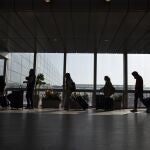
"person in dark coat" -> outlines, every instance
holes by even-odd
[[[104,87],[100,89],[101,90],[99,91],[104,93],[105,103],[105,107],[104,105],[105,110],[112,110],[113,108],[113,99],[110,97],[114,94],[115,90],[115,89],[112,84],[109,76],[104,76],[105,83]]]
[[[135,86],[134,99],[134,109],[130,111],[133,112],[137,112],[137,108],[138,100],[139,98],[142,103],[143,99],[143,78],[137,73],[139,72],[133,71],[132,74],[133,76],[136,80]]]
[[[69,110],[71,100],[72,88],[71,90],[72,86],[72,82],[73,82],[71,77],[70,74],[71,73],[66,73],[65,76],[65,97],[64,106],[64,110]]]
[[[103,92],[105,97],[106,98],[110,97],[113,93],[114,95],[115,89],[112,84],[110,78],[111,77],[106,76],[104,77],[105,83],[104,87],[100,89],[100,92]]]
[[[29,109],[30,107],[32,110],[33,106],[33,95],[35,83],[36,76],[35,75],[35,70],[34,69],[30,69],[29,74],[28,78],[27,76],[26,79],[26,80],[28,80],[23,83],[27,83],[27,91],[26,95],[27,101],[27,107],[25,107]]]

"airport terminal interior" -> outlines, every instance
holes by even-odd
[[[6,82],[5,95],[0,94],[0,150],[82,150],[114,150],[149,150],[150,144],[150,113],[147,113],[147,108],[139,100],[137,112],[131,112],[134,106],[134,87],[135,81],[131,75],[131,71],[135,71],[140,66],[140,71],[146,84],[143,92],[144,98],[150,99],[149,72],[150,40],[150,0],[0,0],[0,81],[2,76]],[[116,61],[119,66],[114,66],[110,69],[114,72],[112,79],[115,89],[112,108],[106,110],[106,104],[101,103],[101,107],[97,108],[97,101],[101,101],[100,89],[103,85],[102,83],[104,72],[99,69],[101,66],[105,69]],[[34,108],[30,109],[26,107],[27,103],[26,98],[26,87],[23,83],[31,67],[36,70],[36,75],[43,73],[46,80],[35,89],[34,102]],[[72,93],[72,100],[79,97],[85,100],[88,106],[84,109],[83,104],[73,100],[69,110],[64,110],[65,88],[65,73],[69,71],[76,84],[76,88]],[[18,93],[12,98],[20,107],[12,105],[11,96],[11,92]],[[7,107],[3,107],[6,98],[8,102]],[[84,71],[84,64],[90,70]],[[90,75],[90,82],[84,79]],[[111,60],[108,55],[114,56]],[[131,76],[134,83],[131,85]],[[109,57],[104,61],[105,55]],[[136,56],[138,61],[133,61]],[[81,82],[76,81],[77,77]],[[89,55],[83,58],[81,56]],[[74,67],[71,71],[70,67]],[[22,96],[18,91],[22,92]]]

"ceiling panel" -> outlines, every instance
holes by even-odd
[[[65,50],[68,52],[75,52],[90,53],[96,50],[100,53],[123,53],[124,51],[128,51],[128,53],[150,53],[150,15],[149,10],[150,0],[114,0],[108,3],[103,0],[57,0],[51,1],[53,3],[47,4],[42,0],[0,0],[0,46],[3,50],[7,50],[17,52],[29,51],[32,52],[36,50],[39,52],[62,52]]]

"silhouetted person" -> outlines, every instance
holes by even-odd
[[[135,71],[133,72],[132,73],[133,77],[136,79],[135,88],[134,103],[134,109],[130,111],[133,112],[137,112],[137,108],[138,100],[139,98],[142,103],[143,99],[143,78],[138,74],[139,73]]]
[[[65,97],[64,101],[65,99],[64,104],[64,110],[69,110],[71,100],[72,88],[72,82],[73,82],[69,73],[66,73],[65,76]]]
[[[25,108],[33,108],[33,95],[35,83],[36,76],[35,75],[35,70],[34,69],[30,69],[29,74],[29,75],[27,78],[26,76],[26,80],[28,80],[23,83],[27,83],[27,91],[26,95],[27,101],[27,107]]]
[[[100,89],[100,92],[103,92],[105,97],[106,97],[106,98],[111,96],[113,93],[114,95],[115,89],[112,84],[110,78],[107,76],[104,77],[105,83],[104,87]]]
[[[114,94],[115,90],[115,89],[112,84],[110,78],[108,76],[104,76],[105,83],[104,87],[100,89],[101,90],[99,91],[104,93],[105,106],[104,106],[106,110],[112,110],[113,108],[113,99],[109,97],[113,94]]]

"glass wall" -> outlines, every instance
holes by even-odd
[[[21,85],[25,79],[26,76],[28,76],[30,68],[33,68],[33,53],[10,53],[8,54],[7,69],[7,83],[9,84],[13,83],[11,84]]]
[[[69,72],[70,73],[72,78],[75,82],[78,86],[78,84],[82,84],[86,86],[90,86],[91,89],[93,89],[93,67],[94,55],[92,54],[79,54],[75,53],[77,54],[67,54],[67,61],[66,72]]]
[[[143,78],[144,90],[150,90],[150,66],[149,68],[150,60],[150,55],[146,54],[128,54],[128,83],[129,89],[134,90],[135,82],[135,80],[133,76],[132,77],[132,72],[135,71],[137,71]],[[129,107],[133,107],[134,98],[134,94],[133,93],[129,93],[128,96],[129,97],[128,100],[128,105]],[[139,106],[143,106],[142,105],[139,101]],[[147,97],[147,94],[144,94],[144,97]]]
[[[124,89],[123,88],[123,55],[121,54],[98,54],[97,57],[97,87],[98,91],[105,83],[104,78],[104,76],[109,76],[113,85],[115,86],[116,90]]]
[[[44,75],[46,84],[49,84],[50,86],[54,86],[56,87],[61,86],[62,89],[63,81],[63,62],[64,54],[62,53],[38,53],[37,56],[37,73],[36,71],[37,75],[39,73],[43,73]]]
[[[86,54],[72,53],[74,54],[69,53],[68,55],[67,53],[67,59],[66,72],[70,73],[71,76],[73,80],[76,84],[76,88],[79,89],[88,89],[93,90],[93,72],[94,66],[93,68],[94,62],[94,54]],[[87,94],[88,94],[89,100],[89,105],[93,104],[92,103],[92,92],[80,92],[76,94],[78,94],[84,95]]]

